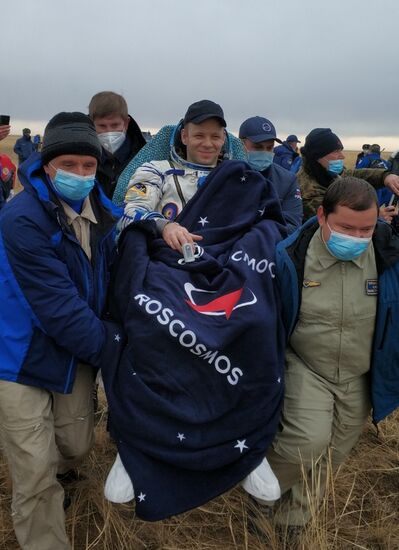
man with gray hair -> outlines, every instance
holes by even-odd
[[[68,504],[62,484],[78,478],[75,467],[89,451],[93,442],[93,406],[92,391],[96,367],[108,349],[114,354],[119,352],[121,337],[113,324],[101,320],[110,265],[114,252],[114,227],[118,212],[95,182],[97,164],[101,156],[101,147],[92,121],[84,113],[64,113],[53,116],[45,129],[42,152],[33,154],[18,173],[24,189],[2,209],[0,216],[0,300],[2,307],[0,322],[0,429],[2,442],[10,465],[13,486],[12,513],[14,529],[22,550],[68,550],[70,546],[65,528],[64,509]]]

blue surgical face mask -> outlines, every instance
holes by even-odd
[[[339,175],[343,172],[344,168],[344,164],[343,159],[340,159],[336,160],[331,160],[328,162],[328,166],[327,170],[331,173],[334,174]]]
[[[332,230],[327,222],[327,225],[331,233],[329,238],[325,243],[328,249],[333,256],[340,260],[349,261],[357,258],[366,251],[371,240],[371,236],[367,238],[363,237],[355,237]]]
[[[253,170],[262,171],[267,169],[273,163],[274,153],[267,151],[248,151],[247,153],[248,159],[248,163]]]
[[[56,175],[52,180],[52,184],[59,195],[70,201],[81,201],[87,197],[95,185],[95,173],[85,176],[81,176],[61,169],[57,169],[50,164],[56,171]]]

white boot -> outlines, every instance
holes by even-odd
[[[114,503],[123,503],[131,501],[134,497],[134,489],[130,477],[125,469],[118,453],[106,480],[104,490],[104,494],[106,499]]]
[[[260,465],[247,476],[242,482],[242,487],[251,495],[256,498],[266,501],[273,501],[279,499],[281,496],[281,491],[278,480],[271,468],[266,458],[264,458]]]

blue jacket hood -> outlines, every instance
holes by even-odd
[[[26,161],[21,164],[18,170],[18,177],[26,192],[32,194],[36,194],[47,210],[51,211],[57,208],[58,204],[54,200],[56,196],[52,191],[47,181],[47,177],[44,171],[40,153],[33,153]],[[116,206],[104,193],[101,187],[96,180],[94,189],[98,196],[102,205],[110,212],[113,217],[119,219],[123,212],[123,208]]]

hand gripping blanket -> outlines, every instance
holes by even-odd
[[[114,276],[111,295],[112,309],[125,329],[126,343],[119,363],[115,365],[111,358],[103,376],[110,412],[110,430],[117,443],[119,455],[134,485],[137,515],[146,520],[158,520],[197,507],[236,485],[260,464],[277,430],[283,394],[283,372],[285,336],[281,320],[274,265],[276,243],[286,234],[278,198],[271,184],[242,161],[225,161],[208,176],[207,182],[188,203],[177,221],[191,232],[202,235],[195,262],[185,264],[181,254],[169,248],[163,240],[156,237],[152,221],[139,222],[127,228],[120,239],[120,255]]]

